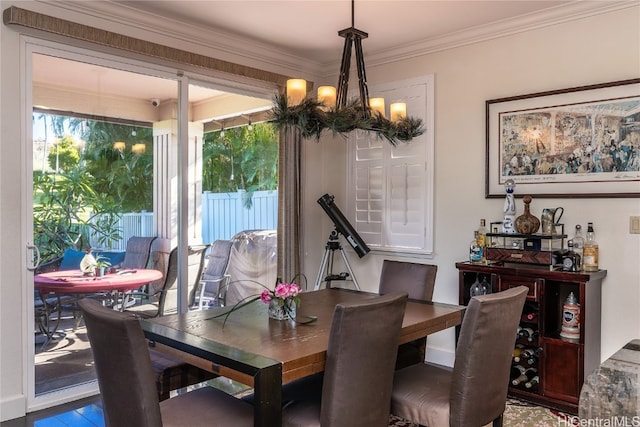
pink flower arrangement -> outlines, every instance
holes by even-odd
[[[298,295],[301,291],[300,286],[295,283],[278,283],[274,290],[265,289],[261,294],[260,298],[262,302],[269,304],[272,300],[276,299],[284,301],[290,298],[294,299],[297,305],[299,301]]]
[[[270,304],[275,301],[285,312],[290,312],[296,307],[300,305],[300,299],[299,295],[303,290],[298,284],[294,283],[278,282],[273,290],[266,288],[258,295],[249,296],[245,298],[237,303],[227,311],[214,316],[211,318],[225,317],[224,325],[229,315],[233,312],[259,299],[266,304]],[[296,320],[296,323],[305,324],[311,323],[317,320],[317,316],[303,315],[308,320],[302,321]],[[295,321],[295,315],[291,316]]]

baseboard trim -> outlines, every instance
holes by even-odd
[[[12,396],[3,398],[0,402],[0,422],[11,420],[17,418],[24,417],[26,414],[26,397],[23,395],[16,395]]]

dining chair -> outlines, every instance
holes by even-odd
[[[86,323],[88,335],[94,357],[96,373],[100,390],[105,422],[106,427],[135,426],[143,427],[196,426],[253,426],[253,407],[249,404],[212,387],[203,387],[160,402],[155,391],[154,378],[147,344],[138,319],[130,313],[116,311],[102,306],[99,302],[89,299],[83,299],[78,302]]]
[[[226,294],[226,290],[230,277],[226,274],[229,263],[232,244],[232,240],[223,240],[219,239],[213,243],[207,256],[206,268],[204,269],[197,294],[197,302],[200,309],[204,308],[208,306],[221,307],[225,306]]]
[[[386,294],[390,292],[399,291],[407,292],[410,299],[426,301],[432,301],[437,271],[437,265],[414,263],[401,261],[383,260],[382,268],[379,285],[379,294]],[[423,363],[425,360],[427,337],[399,345],[396,363],[396,369],[400,369],[413,364]]]
[[[330,330],[324,374],[319,382],[317,376],[309,381],[301,380],[291,383],[289,390],[300,389],[302,393],[294,393],[301,398],[287,402],[283,410],[283,426],[321,426],[325,427],[348,426],[387,427],[389,423],[390,395],[400,330],[402,325],[407,299],[407,293],[391,293],[386,295],[372,298],[365,302],[336,305]],[[311,391],[301,389],[313,386]],[[283,396],[288,393],[283,389]]]
[[[391,413],[423,426],[436,427],[458,426],[463,427],[480,427],[490,423],[495,427],[502,426],[502,418],[505,408],[515,336],[528,290],[527,286],[520,286],[492,294],[472,297],[466,310],[460,331],[453,370],[424,363],[410,366],[396,372],[391,399]]]

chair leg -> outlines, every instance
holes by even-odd
[[[503,414],[500,414],[497,418],[493,420],[492,426],[495,427],[503,427]]]

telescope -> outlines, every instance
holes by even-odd
[[[325,194],[317,200],[317,201],[333,222],[338,233],[342,234],[353,248],[360,258],[364,257],[368,253],[370,252],[370,249],[348,221],[334,202],[334,197],[327,194]]]

